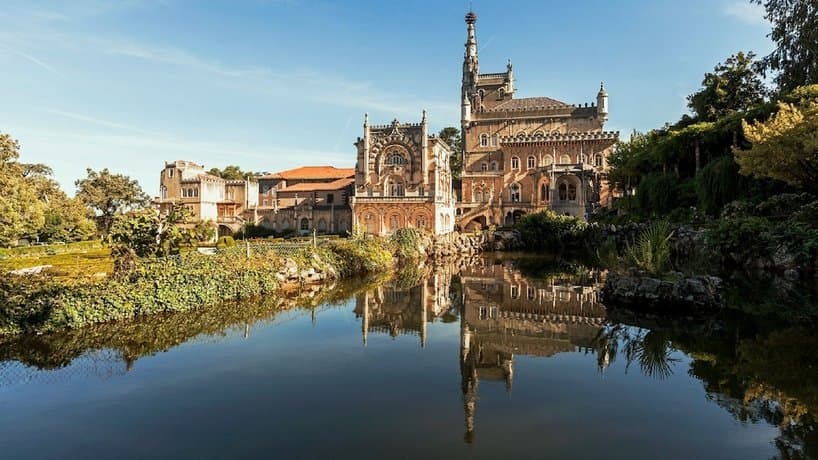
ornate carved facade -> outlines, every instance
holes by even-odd
[[[609,205],[611,197],[605,177],[607,156],[618,139],[618,132],[604,132],[604,124],[608,117],[608,93],[601,86],[595,104],[573,105],[546,97],[516,98],[512,65],[510,60],[504,73],[480,73],[475,31],[476,15],[471,11],[466,17],[468,34],[463,65],[461,101],[461,120],[464,143],[464,170],[462,180],[461,201],[458,205],[458,225],[465,230],[493,225],[509,225],[525,214],[546,209],[583,218],[596,207]]]
[[[454,228],[455,199],[452,189],[452,179],[449,161],[451,151],[448,145],[436,136],[429,135],[425,110],[421,123],[401,123],[394,119],[390,125],[370,126],[367,115],[364,122],[364,135],[355,142],[358,151],[355,178],[355,195],[352,201],[353,223],[368,233],[378,235],[388,235],[401,228],[413,227],[435,234],[450,233]]]

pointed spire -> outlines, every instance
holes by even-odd
[[[368,113],[369,112],[365,113],[364,122],[364,127],[368,127],[369,124]]]
[[[427,120],[427,113],[426,109],[423,109],[422,112],[422,123],[425,123]]]

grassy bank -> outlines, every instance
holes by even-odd
[[[214,255],[204,255],[192,252],[173,257],[141,261],[136,268],[121,276],[101,278],[89,277],[69,279],[48,275],[26,276],[0,275],[0,334],[39,333],[159,313],[193,310],[227,301],[274,294],[278,291],[286,269],[285,259],[273,249],[255,245],[248,259],[243,248],[228,248]],[[391,267],[393,246],[384,240],[374,239],[335,240],[317,248],[304,248],[287,257],[302,270],[320,271],[334,277],[348,277],[371,272],[385,271]]]

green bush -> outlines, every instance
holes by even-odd
[[[731,155],[726,155],[710,162],[700,170],[695,179],[695,189],[698,205],[701,210],[710,215],[718,215],[726,204],[736,200],[746,188],[746,179],[739,175],[739,167]]]
[[[390,236],[390,241],[394,247],[396,255],[400,258],[417,259],[415,258],[425,257],[426,254],[421,251],[420,247],[422,240],[422,235],[417,229],[409,227],[410,228],[403,228],[398,230]]]
[[[670,259],[670,243],[673,233],[667,221],[659,221],[653,223],[640,234],[632,244],[628,244],[625,250],[626,261],[636,269],[653,274],[661,274],[668,270]]]
[[[332,240],[327,242],[327,248],[339,256],[341,273],[345,275],[373,273],[390,269],[393,264],[393,253],[388,240],[380,238],[364,237],[341,240]]]
[[[236,242],[232,236],[223,236],[218,239],[216,246],[218,249],[222,249],[234,247],[236,246]]]
[[[525,215],[515,224],[514,228],[519,231],[524,245],[530,249],[550,251],[556,253],[561,253],[567,249],[573,249],[588,245],[593,238],[593,228],[583,220],[572,216],[559,215],[552,211],[546,211]]]
[[[240,250],[229,249],[212,256],[191,252],[183,255],[140,262],[136,268],[121,277],[92,280],[65,281],[45,276],[24,277],[7,275],[0,277],[0,332],[43,332],[67,327],[71,328],[99,322],[132,318],[139,315],[173,311],[185,311],[228,300],[245,298],[274,292],[278,288],[276,275],[281,265],[280,258],[270,251],[262,251],[249,258]]]

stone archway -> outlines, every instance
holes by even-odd
[[[218,237],[227,236],[232,236],[234,232],[233,231],[229,226],[223,224],[219,224],[221,225],[218,225],[217,233]]]

